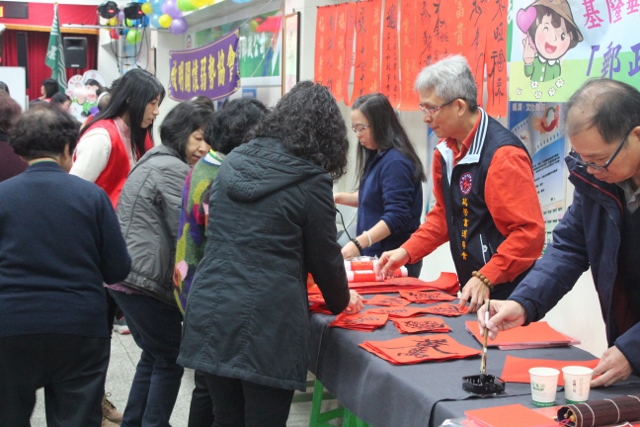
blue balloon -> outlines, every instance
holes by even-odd
[[[148,27],[149,25],[149,17],[146,15],[140,19],[140,26],[144,27]]]
[[[164,2],[163,0],[150,0],[150,4],[152,5],[154,12],[159,11],[161,7]]]
[[[149,21],[150,25],[154,28],[161,28],[160,24],[159,23],[159,18],[161,15],[160,13],[154,12],[153,14],[149,16]]]

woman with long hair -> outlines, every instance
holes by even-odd
[[[159,107],[165,95],[164,86],[152,75],[143,69],[132,69],[113,83],[111,91],[112,96],[108,105],[82,129],[79,142],[74,155],[74,164],[70,172],[87,180],[94,182],[105,190],[115,209],[121,191],[128,174],[139,158],[153,147],[153,123],[159,112]]]
[[[131,272],[122,283],[108,286],[110,294],[124,313],[133,338],[142,351],[136,370],[122,422],[122,427],[145,426],[167,426],[179,391],[183,368],[176,364],[180,344],[182,315],[174,299],[172,279],[183,183],[192,166],[208,152],[209,146],[204,139],[204,128],[214,110],[201,104],[185,101],[170,111],[160,127],[162,144],[149,150],[132,170],[124,185],[116,211],[132,262]]]
[[[209,219],[204,256],[198,267],[187,301],[179,364],[203,372],[212,400],[216,426],[285,427],[294,390],[305,390],[308,365],[309,318],[306,285],[308,273],[312,274],[330,310],[335,313],[359,311],[363,305],[361,296],[348,289],[344,264],[336,238],[335,212],[332,196],[333,180],[345,174],[348,145],[345,125],[337,105],[327,88],[318,84],[287,93],[252,131],[249,142],[236,148],[226,157],[212,185],[209,202]]]
[[[333,198],[337,204],[342,204],[358,208],[357,219],[357,236],[341,248],[345,259],[362,255],[371,256],[379,256],[385,251],[397,248],[419,227],[423,201],[422,182],[426,180],[422,164],[414,148],[388,99],[383,94],[366,94],[355,101],[351,110],[352,129],[358,138],[357,161],[357,169],[358,191],[350,193],[336,193]],[[418,277],[422,266],[421,262],[407,266],[410,276]]]

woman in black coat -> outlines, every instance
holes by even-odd
[[[284,96],[253,132],[253,139],[231,152],[221,167],[211,191],[205,255],[198,267],[187,302],[179,364],[204,372],[213,401],[216,426],[285,426],[294,389],[304,390],[308,365],[309,317],[306,284],[309,271],[318,285],[330,310],[335,313],[359,311],[363,306],[361,296],[348,289],[340,245],[336,242],[335,209],[332,193],[333,180],[343,175],[346,169],[348,144],[345,125],[334,99],[325,87],[304,82]]]

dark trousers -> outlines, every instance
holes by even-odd
[[[405,266],[407,269],[409,278],[410,277],[419,278],[422,266],[423,266],[423,260],[421,260],[413,264],[406,264]]]
[[[294,391],[265,386],[237,379],[228,378],[210,374],[205,374],[207,385],[213,400],[213,407],[215,416],[214,427],[285,427],[289,413]]]
[[[205,375],[199,371],[194,371],[194,379],[195,387],[192,393],[188,423],[188,427],[212,427],[214,422],[213,405],[211,396],[207,387]]]
[[[176,363],[180,347],[182,315],[177,307],[148,296],[139,294],[129,294],[108,290],[124,314],[129,328],[136,344],[143,350],[137,366],[123,417],[122,427],[156,426],[169,427],[169,420],[177,398],[184,369]]]
[[[101,405],[110,351],[110,338],[94,338],[63,334],[34,334],[8,337],[0,337],[0,427],[29,427],[31,417],[36,401],[36,390],[44,386],[47,427],[100,427],[102,423],[102,410]]]

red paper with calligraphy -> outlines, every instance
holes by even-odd
[[[331,72],[331,83],[330,87],[336,101],[337,102],[343,101],[347,92],[344,91],[345,65],[345,40],[347,20],[347,8],[348,4],[345,3],[335,6],[336,10],[335,35],[333,40],[334,52],[334,57],[332,61],[333,66]]]
[[[334,321],[329,324],[330,327],[337,327],[354,330],[368,332],[372,331],[382,326],[388,321],[388,314],[382,314],[372,313],[368,311],[356,314],[339,314]]]
[[[401,297],[415,303],[432,303],[438,301],[452,301],[458,299],[451,295],[438,291],[406,291],[400,290],[399,293]]]
[[[334,6],[327,6],[323,7],[318,7],[317,11],[316,26],[314,70],[314,81],[317,83],[325,84],[330,72],[328,66],[330,51],[328,47],[329,40],[332,38],[334,31],[330,26],[335,19],[335,12],[336,10]]]
[[[372,298],[364,302],[369,305],[393,306],[405,306],[410,304],[411,302],[405,299],[396,297],[392,297],[380,295],[377,295]]]
[[[416,307],[395,306],[391,306],[387,307],[374,308],[367,311],[373,313],[378,313],[387,314],[391,317],[401,318],[405,318],[417,316],[424,314],[426,307]]]
[[[342,81],[342,91],[344,98],[345,105],[350,106],[351,104],[348,90],[352,71],[354,65],[355,57],[354,47],[355,35],[356,9],[356,3],[346,3],[346,21],[344,41],[345,50],[344,51],[344,67]]]
[[[425,313],[441,315],[449,317],[454,317],[462,315],[467,313],[468,309],[465,305],[461,310],[457,305],[453,304],[442,303],[437,305],[423,308]]]
[[[440,317],[421,317],[420,318],[400,319],[394,319],[393,322],[400,333],[419,333],[430,332],[434,333],[439,332],[450,332],[451,330]]]
[[[398,34],[399,15],[398,6],[398,0],[386,0],[385,3],[383,24],[382,45],[381,92],[387,97],[394,108],[398,106],[401,100],[401,90],[399,76]]]
[[[384,341],[366,341],[359,345],[369,351],[393,364],[412,364],[430,361],[444,361],[444,360],[465,358],[480,355],[480,351],[462,345],[458,343],[452,338],[448,336],[410,336]]]
[[[507,112],[507,69],[506,44],[507,36],[506,32],[507,12],[508,0],[491,0],[485,3],[488,9],[488,15],[485,27],[489,29],[486,35],[485,57],[487,80],[487,104],[485,108],[488,115],[495,116],[505,116]]]
[[[417,47],[417,30],[416,25],[418,17],[417,14],[418,9],[416,1],[402,1],[400,13],[401,14],[400,37],[400,56],[401,102],[397,109],[402,110],[416,110],[418,102],[418,97],[414,89],[414,83],[420,70],[420,53]]]
[[[380,91],[380,50],[381,0],[372,0],[367,2],[362,2],[356,3],[356,54],[354,68],[354,89],[352,95],[351,102],[355,101],[358,97],[371,93],[375,93]]]

